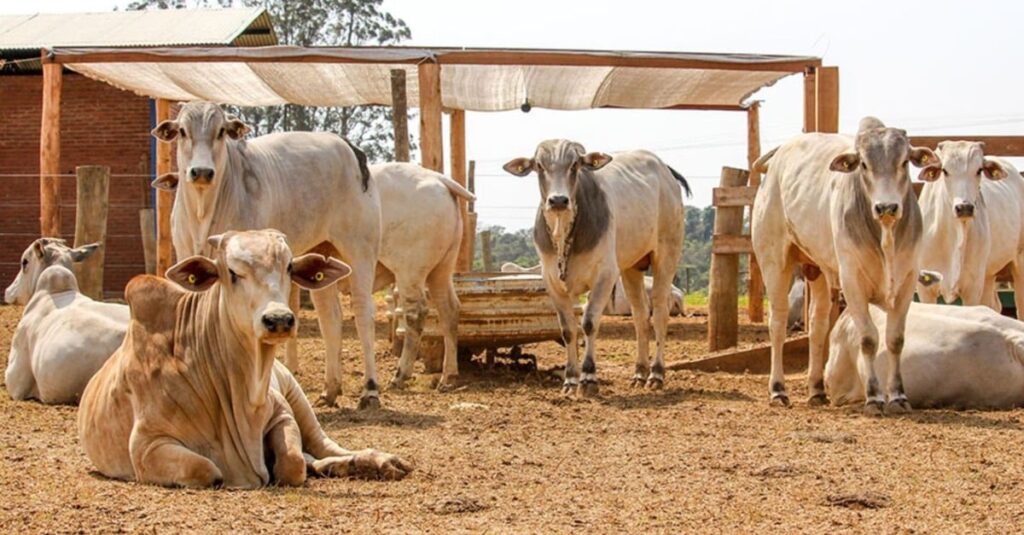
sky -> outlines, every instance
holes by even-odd
[[[1024,19],[1024,2],[888,1],[831,2],[787,0],[766,1],[538,0],[491,1],[475,0],[384,0],[384,9],[405,20],[413,33],[408,45],[441,46],[554,48],[785,54],[820,56],[825,65],[840,66],[840,132],[853,132],[862,116],[873,115],[914,135],[1019,134],[1024,126],[1024,115],[1020,95],[1024,82],[1024,69],[1018,68],[1022,46],[1014,22]],[[500,167],[511,158],[532,155],[538,140],[566,137],[580,142],[589,150],[608,152],[638,148],[650,149],[687,177],[695,192],[688,205],[708,206],[722,166],[746,167],[746,114],[736,112],[616,110],[556,111],[535,109],[530,112],[467,113],[467,155],[476,162],[479,225],[500,225],[510,229],[530,227],[539,198],[535,179],[509,176]],[[761,103],[762,150],[766,151],[800,132],[802,125],[802,76],[791,76],[753,95]],[[105,11],[127,2],[104,0],[0,0],[0,13],[49,12]],[[409,125],[415,134],[416,120]]]

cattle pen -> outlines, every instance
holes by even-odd
[[[467,184],[466,113],[512,110],[525,106],[578,111],[598,108],[729,111],[747,114],[747,160],[750,165],[761,155],[759,116],[760,102],[749,98],[754,92],[790,75],[803,75],[803,131],[837,133],[839,120],[839,69],[814,57],[777,55],[518,49],[268,46],[231,48],[53,48],[42,50],[43,92],[40,156],[40,234],[46,236],[58,235],[61,225],[59,175],[62,71],[66,69],[155,100],[156,122],[170,118],[172,102],[199,100],[242,106],[285,104],[314,106],[395,105],[404,117],[405,104],[419,109],[421,165],[444,173],[442,118],[447,113],[450,125],[448,174],[463,186]],[[750,258],[748,318],[755,323],[764,322],[763,289],[749,237],[742,232],[745,213],[751,208],[761,178],[755,170],[723,168],[720,186],[712,193],[716,214],[709,285],[708,358],[684,366],[700,369],[763,369],[769,359],[767,346],[737,351],[739,259],[744,254]],[[162,273],[174,262],[170,236],[171,191],[156,192],[155,273]],[[987,153],[1005,156],[1024,156],[1024,136],[952,136],[961,139],[985,141]],[[457,270],[470,272],[476,215],[460,202],[465,228]],[[173,170],[170,144],[157,144],[155,177]],[[787,353],[803,352],[807,340],[798,337],[787,342]],[[947,136],[912,137],[914,143],[932,147]],[[398,121],[396,139],[407,139],[405,125]],[[513,344],[496,335],[493,346]],[[409,150],[399,141],[397,154]]]

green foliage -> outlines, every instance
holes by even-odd
[[[304,46],[331,45],[335,46],[394,45],[411,37],[411,31],[403,20],[382,9],[383,0],[134,0],[125,6],[126,10],[246,6],[266,8],[271,16],[278,39],[281,44]],[[392,161],[394,143],[391,108],[386,106],[312,107],[293,105],[263,107],[225,107],[252,127],[254,135],[283,131],[323,131],[336,133],[350,140],[363,150],[371,161]]]

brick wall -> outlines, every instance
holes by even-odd
[[[150,123],[150,100],[79,75],[64,72],[61,117],[61,175],[61,201],[62,237],[73,242],[75,215],[75,167],[81,165],[102,165],[111,167],[111,173],[104,284],[108,296],[119,296],[132,276],[145,272],[138,211],[152,204],[149,185],[151,160]],[[39,234],[39,187],[38,174],[42,75],[0,76],[0,285],[6,286],[16,274],[21,253]]]

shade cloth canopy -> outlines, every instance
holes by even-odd
[[[387,47],[315,47],[272,46],[244,48],[158,48],[129,50],[108,48],[53,48],[49,58],[76,72],[147,97],[179,101],[203,100],[242,106],[293,104],[313,106],[391,105],[391,69],[406,69],[408,103],[414,108],[418,102],[417,64],[428,62],[440,63],[442,105],[447,108],[474,111],[497,111],[517,109],[527,101],[534,107],[564,110],[600,108],[644,108],[741,109],[752,93],[787,76],[821,64],[815,57],[737,54]]]

